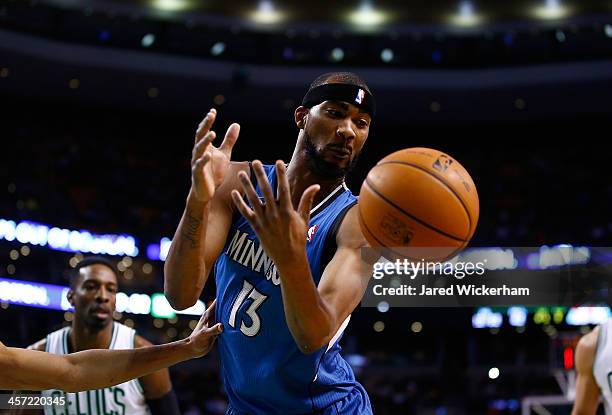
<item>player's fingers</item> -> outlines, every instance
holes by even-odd
[[[302,195],[298,208],[298,212],[302,217],[307,225],[309,224],[310,214],[311,209],[314,198],[316,194],[320,189],[320,186],[317,184],[315,184],[310,186],[306,189]]]
[[[218,323],[213,326],[209,328],[207,328],[203,330],[206,334],[213,335],[218,335],[222,333],[223,331],[223,325],[222,323]]]
[[[195,138],[196,143],[201,140],[204,136],[210,129],[216,118],[216,110],[213,108],[211,108],[199,125],[196,131]]]
[[[266,209],[269,209],[270,213],[276,214],[276,203],[273,191],[271,186],[269,182],[262,164],[259,160],[255,160],[252,164],[257,180],[260,189],[265,200],[266,205]]]
[[[216,298],[208,307],[205,311],[202,316],[202,320],[204,324],[208,326],[215,318],[215,314]]]
[[[256,215],[263,215],[263,205],[250,180],[247,174],[242,170],[238,175],[242,189]]]
[[[281,209],[292,209],[291,199],[290,192],[290,188],[287,176],[285,164],[282,160],[278,160],[275,165],[277,174],[277,193],[279,202]]]
[[[256,225],[255,220],[256,219],[255,214],[248,206],[245,202],[240,194],[237,190],[232,190],[231,195],[234,204],[239,211],[245,218],[255,230]]]
[[[199,182],[199,181],[203,179],[204,173],[204,168],[208,162],[210,162],[211,158],[212,158],[210,153],[206,153],[201,157],[197,159],[193,165],[192,170],[192,175],[195,180]]]
[[[231,158],[231,153],[236,142],[238,138],[240,130],[240,125],[234,122],[228,129],[222,142],[219,148],[219,150],[223,152],[228,158]]]
[[[194,147],[192,151],[192,160],[195,160],[201,157],[204,152],[206,152],[210,144],[214,141],[216,137],[216,133],[214,131],[210,131],[206,133],[202,140],[198,141]]]

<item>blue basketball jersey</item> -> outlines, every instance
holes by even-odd
[[[350,366],[340,355],[341,348],[338,343],[348,322],[348,318],[328,345],[311,354],[303,354],[297,346],[286,323],[278,271],[259,243],[255,233],[245,219],[239,213],[234,219],[223,252],[217,260],[215,266],[217,293],[216,317],[225,327],[218,340],[221,363],[221,371],[229,400],[231,414],[300,414],[324,412],[332,406],[356,407],[350,414],[370,414],[371,410],[367,394],[356,380]],[[356,198],[343,183],[311,211],[306,250],[312,276],[317,286],[327,263],[335,251],[335,234],[342,219],[350,207],[356,203]],[[272,188],[277,190],[275,166],[266,165],[265,170]],[[262,197],[259,187],[256,192]]]

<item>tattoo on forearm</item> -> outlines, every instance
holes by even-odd
[[[194,216],[187,210],[186,215],[185,229],[181,233],[182,238],[188,240],[192,249],[198,247],[199,239],[197,236],[197,234],[202,222],[202,220]]]

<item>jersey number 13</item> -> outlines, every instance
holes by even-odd
[[[229,319],[229,324],[232,328],[236,328],[236,315],[239,309],[248,299],[252,299],[253,301],[246,311],[246,314],[251,318],[251,325],[246,325],[244,321],[241,322],[240,327],[240,331],[247,336],[252,337],[258,334],[261,327],[261,320],[256,311],[267,298],[267,296],[257,291],[249,282],[245,280],[242,289],[233,303]]]

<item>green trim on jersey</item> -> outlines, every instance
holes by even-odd
[[[69,354],[68,341],[68,334],[70,330],[68,329],[66,329],[62,334],[62,338],[63,354]]]

